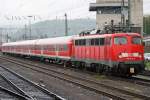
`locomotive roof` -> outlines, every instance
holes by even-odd
[[[140,36],[140,34],[136,33],[116,33],[114,34],[100,34],[102,35],[98,34],[94,35],[78,36],[67,36],[61,37],[49,38],[43,39],[31,40],[21,41],[15,42],[5,43],[1,45],[4,46],[8,46],[23,45],[21,46],[26,45],[33,45],[34,44],[39,45],[54,44],[66,44],[71,43],[71,40],[76,39],[83,39],[96,38],[105,37],[110,36],[108,37],[117,36],[122,36],[131,35]]]
[[[140,34],[136,33],[116,33],[112,34],[98,34],[92,35],[78,36],[74,38],[77,39],[84,39],[97,38],[101,38],[108,37],[121,36],[140,36]]]

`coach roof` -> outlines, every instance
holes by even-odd
[[[21,41],[15,42],[5,43],[1,46],[18,46],[23,45],[21,46],[26,45],[31,45],[35,43],[37,41],[35,40],[27,40],[25,41]]]
[[[36,45],[41,45],[54,44],[66,44],[71,43],[71,41],[73,38],[73,36],[67,36],[63,37],[59,37],[51,38],[43,39],[39,39],[36,43]]]

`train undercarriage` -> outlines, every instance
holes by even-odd
[[[103,64],[97,63],[87,63],[83,61],[82,62],[80,61],[75,61],[70,59],[66,59],[52,58],[44,57],[27,55],[15,54],[7,53],[3,53],[4,55],[6,54],[8,55],[20,57],[27,58],[34,60],[38,60],[43,62],[47,62],[56,64],[60,64],[64,66],[65,67],[71,67],[76,68],[82,70],[86,70],[91,71],[97,73],[109,75],[125,76],[129,77],[133,75],[136,75],[144,70],[144,63],[142,62],[140,62],[136,64],[128,64],[121,62],[117,64],[110,67],[111,66]]]

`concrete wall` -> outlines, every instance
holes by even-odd
[[[119,14],[112,14],[114,15],[106,14],[97,14],[96,17],[96,22],[97,28],[100,28],[98,29],[104,28],[102,27],[106,24],[110,24],[111,20],[114,20],[114,23],[117,24],[120,22],[121,22],[121,15]]]
[[[143,27],[143,0],[131,0],[131,23],[135,24],[138,28],[139,25],[139,27]]]
[[[122,0],[96,0],[96,3],[111,3],[120,2]],[[125,0],[126,3],[128,0]]]
[[[131,24],[135,24],[135,27],[141,27],[141,31],[142,33],[143,25],[143,0],[131,0]],[[120,22],[121,22],[121,14],[98,14],[98,12],[96,16],[97,22],[96,20],[97,26],[97,28],[102,28],[105,24],[105,22],[110,23],[111,20],[113,19],[115,23],[116,24]],[[106,6],[109,2],[109,4],[112,3],[120,3],[120,5],[122,0],[97,0],[96,3],[99,4],[106,4]],[[127,8],[125,12],[126,16],[126,20],[128,18],[128,14],[127,11],[128,13]],[[128,0],[125,0],[125,3],[128,3]]]

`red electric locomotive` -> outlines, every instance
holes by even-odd
[[[88,67],[96,71],[101,72],[106,71],[124,75],[133,75],[138,74],[138,73],[143,71],[144,69],[144,56],[143,58],[144,51],[142,43],[142,39],[140,35],[136,33],[118,33],[114,34],[110,34],[96,35],[82,36],[76,37],[74,38],[75,42],[75,46],[74,59],[79,62],[80,62],[80,66],[84,65],[85,64],[90,66]]]
[[[144,56],[143,58],[144,51],[142,43],[142,39],[140,35],[136,33],[118,33],[114,34],[100,34],[94,35],[76,36],[72,36],[60,37],[44,39],[35,40],[31,40],[19,42],[7,43],[3,44],[2,48],[2,52],[4,53],[8,53],[20,55],[27,56],[37,57],[43,60],[47,59],[48,60],[59,63],[63,63],[66,65],[71,66],[75,66],[81,68],[85,68],[90,69],[97,72],[105,72],[126,75],[130,76],[131,75],[135,75],[144,70]]]

